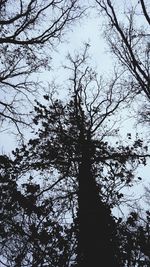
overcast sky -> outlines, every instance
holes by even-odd
[[[64,73],[61,67],[66,61],[66,57],[69,51],[69,53],[73,54],[75,50],[77,51],[83,47],[84,42],[90,43],[90,47],[89,51],[91,58],[91,62],[93,66],[97,68],[97,72],[105,76],[109,76],[113,67],[113,58],[108,51],[109,50],[105,41],[102,36],[102,18],[96,17],[96,13],[93,11],[90,16],[89,16],[75,26],[72,27],[72,31],[68,32],[65,37],[65,41],[57,47],[57,52],[52,53],[53,60],[52,62],[54,71],[41,73],[39,78],[45,81],[51,81],[52,79],[57,77],[57,82],[63,82],[64,79],[69,78],[64,76]],[[16,145],[15,141],[15,137],[6,132],[0,133],[1,145],[1,152],[8,152],[12,150]],[[134,123],[133,117],[132,119],[124,121],[121,125],[121,131],[125,138],[127,133],[131,131],[134,136],[136,131]],[[143,175],[145,177],[145,181],[148,181],[150,171],[150,167],[148,166],[145,168],[141,169],[139,175]],[[141,194],[142,186],[138,186],[133,188],[132,193]],[[143,128],[138,127],[141,133],[143,132]]]

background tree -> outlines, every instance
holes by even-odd
[[[121,91],[119,90],[116,76],[110,85],[105,86],[92,69],[86,65],[86,55],[88,46],[87,44],[82,55],[76,55],[75,59],[69,56],[70,64],[67,68],[73,73],[70,78],[69,91],[70,99],[66,101],[59,100],[54,98],[54,93],[44,96],[47,106],[36,101],[35,114],[33,121],[38,128],[34,139],[30,139],[28,144],[19,149],[18,148],[13,152],[14,156],[15,172],[18,172],[18,177],[22,177],[29,172],[33,172],[34,176],[38,173],[37,177],[44,176],[44,171],[47,178],[47,186],[41,190],[40,195],[49,193],[55,204],[55,212],[59,214],[58,218],[61,220],[69,215],[71,221],[75,223],[76,229],[75,233],[77,242],[77,247],[75,253],[77,266],[98,266],[100,261],[104,261],[107,266],[111,266],[112,262],[118,267],[120,263],[120,257],[116,223],[111,212],[111,208],[120,203],[124,195],[118,190],[125,186],[131,186],[134,177],[133,172],[139,164],[146,164],[145,157],[145,153],[146,149],[142,149],[142,140],[137,140],[130,146],[123,146],[117,142],[114,146],[109,143],[108,135],[117,134],[115,129],[111,130],[114,124],[113,115],[124,102],[128,100],[128,92]],[[106,251],[108,256],[106,259]]]
[[[39,81],[34,74],[41,71],[43,69],[50,69],[50,64],[52,51],[55,47],[62,39],[63,35],[68,27],[83,14],[83,11],[78,0],[45,1],[35,0],[20,1],[12,0],[14,1],[3,0],[0,4],[0,51],[1,55],[0,66],[0,92],[1,97],[0,102],[0,116],[1,124],[9,122],[13,123],[19,132],[19,124],[28,124],[28,120],[25,120],[25,116],[30,114],[27,112],[27,107],[31,101],[32,94],[38,91]]]
[[[96,0],[97,6],[99,10],[103,13],[106,19],[104,34],[109,45],[111,51],[117,58],[120,65],[125,71],[125,83],[127,83],[130,91],[131,89],[136,94],[144,95],[145,97],[143,101],[144,102],[142,111],[138,112],[143,116],[142,121],[149,121],[150,82],[150,35],[149,31],[150,23],[150,18],[149,16],[150,12],[148,2],[143,0],[127,3],[123,2],[122,7],[118,10],[117,5],[121,5],[119,3],[108,0],[104,0],[100,1]]]
[[[134,210],[127,216],[126,220],[120,221],[118,224],[119,237],[120,241],[120,245],[121,257],[120,266],[139,266],[137,267],[145,266],[149,266],[150,262],[149,244],[150,240],[149,238],[150,236],[150,224],[149,211],[144,212],[141,217],[140,213]]]
[[[0,219],[1,240],[0,243],[0,262],[1,266],[16,266],[20,267],[27,266],[64,266],[64,267],[68,266],[74,243],[72,238],[73,232],[70,228],[63,224],[58,220],[57,215],[53,209],[54,205],[53,201],[50,196],[45,197],[41,194],[40,185],[32,181],[32,177],[30,176],[28,181],[18,187],[17,178],[13,170],[13,164],[8,157],[4,156],[0,157],[1,162],[0,169],[1,170],[0,181],[1,186],[0,193],[1,214]]]

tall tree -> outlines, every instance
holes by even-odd
[[[11,1],[7,0],[2,0],[0,3],[0,51],[1,55],[0,64],[0,93],[1,97],[0,102],[0,119],[1,123],[10,122],[16,126],[19,132],[19,124],[28,124],[28,120],[25,120],[26,111],[27,107],[30,103],[32,94],[36,92],[38,87],[38,80],[32,75],[40,71],[44,68],[49,69],[52,51],[55,46],[62,40],[63,35],[68,27],[70,27],[72,23],[82,15],[83,11],[78,0],[56,1],[52,1],[48,0],[44,1],[36,0],[15,0]]]
[[[111,146],[108,141],[108,135],[113,135],[117,132],[112,128],[114,123],[113,115],[124,102],[128,100],[128,93],[118,91],[117,77],[116,76],[110,85],[103,84],[101,79],[99,80],[96,73],[92,69],[86,65],[86,55],[88,47],[87,44],[82,55],[76,55],[75,59],[69,56],[70,64],[67,68],[72,72],[69,88],[70,99],[66,102],[54,98],[54,93],[44,96],[49,106],[40,103],[36,101],[34,122],[38,127],[36,139],[31,139],[28,144],[13,152],[15,157],[14,163],[20,176],[29,171],[34,173],[39,171],[43,172],[47,170],[50,176],[49,184],[40,194],[51,192],[54,202],[61,206],[61,211],[60,216],[64,216],[69,212],[76,226],[77,248],[75,252],[77,266],[99,266],[99,262],[104,262],[108,266],[119,266],[120,258],[119,247],[118,243],[116,223],[111,213],[111,208],[120,202],[123,195],[119,190],[122,187],[131,185],[133,181],[133,170],[140,164],[146,164],[145,157],[145,150],[140,151],[142,148],[142,140],[137,140],[130,146],[125,146],[119,145]]]

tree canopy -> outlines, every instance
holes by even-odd
[[[54,82],[46,89],[42,99],[36,98],[27,122],[23,118],[28,112],[23,113],[23,107],[17,105],[22,103],[27,110],[25,99],[30,100],[30,93],[38,92],[38,85],[33,74],[45,68],[50,68],[51,52],[55,47],[56,43],[61,41],[65,30],[77,19],[81,17],[85,10],[81,1],[61,1],[19,0],[12,10],[10,0],[2,0],[0,6],[0,25],[1,29],[0,48],[2,50],[0,80],[2,94],[0,102],[2,123],[13,122],[20,134],[20,124],[32,124],[32,132],[27,140],[20,144],[8,155],[1,153],[0,158],[0,226],[1,233],[0,248],[0,266],[17,267],[98,267],[102,264],[108,267],[146,267],[150,265],[150,211],[134,207],[127,215],[115,215],[114,208],[119,210],[124,203],[131,205],[131,201],[126,195],[126,191],[132,187],[142,179],[138,174],[139,167],[147,165],[150,156],[147,143],[137,133],[134,138],[128,133],[125,141],[120,134],[119,114],[133,104],[140,93],[142,98],[145,94],[148,104],[149,98],[149,50],[142,47],[142,40],[146,38],[148,27],[141,29],[135,18],[140,9],[143,19],[149,24],[148,6],[143,0],[139,1],[135,7],[131,6],[125,14],[127,19],[120,23],[120,13],[117,13],[115,5],[112,1],[94,1],[95,6],[89,6],[89,10],[93,7],[104,14],[107,21],[105,35],[112,51],[119,60],[119,71],[114,68],[112,79],[105,79],[97,73],[89,61],[89,44],[85,43],[83,50],[74,52],[74,55],[69,53],[64,66],[67,75],[67,79],[62,86]],[[149,187],[145,188],[145,194],[149,203]],[[61,93],[65,91],[65,96]]]
[[[112,114],[117,111],[124,101],[128,98],[128,94],[117,93],[115,81],[107,87],[103,86],[102,81],[99,82],[97,75],[86,63],[87,44],[82,55],[77,54],[74,58],[69,56],[70,65],[67,67],[71,72],[69,89],[70,99],[62,100],[54,97],[54,92],[43,96],[47,104],[36,102],[33,121],[37,128],[34,138],[13,152],[12,168],[7,167],[7,173],[11,172],[19,184],[20,179],[26,179],[18,191],[16,182],[11,179],[8,183],[6,192],[14,205],[10,221],[8,219],[8,230],[3,229],[4,234],[3,251],[7,264],[11,261],[13,267],[16,260],[20,261],[20,266],[24,266],[28,260],[28,266],[48,266],[51,262],[52,266],[70,265],[75,266],[98,266],[102,259],[109,267],[113,263],[116,267],[127,263],[127,259],[124,254],[124,244],[123,238],[119,237],[119,233],[123,235],[127,234],[122,225],[118,224],[118,219],[113,216],[111,209],[120,204],[124,196],[120,189],[124,187],[128,187],[132,185],[134,178],[134,172],[139,164],[146,164],[147,148],[142,146],[142,140],[138,139],[131,146],[118,144],[112,145],[107,140],[109,135],[117,132],[111,131],[109,119]],[[14,258],[13,253],[21,243],[23,252]],[[22,228],[17,244],[15,240],[18,227]],[[14,241],[14,250],[9,239],[6,243],[7,233]],[[36,182],[42,178],[46,182],[42,186]],[[10,208],[7,202],[3,210],[7,209],[7,213]],[[10,164],[8,158],[3,158],[5,163]],[[24,239],[27,232],[27,242]],[[110,256],[106,259],[106,252]],[[70,241],[72,245],[69,251]],[[46,260],[42,259],[45,254]],[[127,237],[127,248],[129,241]]]

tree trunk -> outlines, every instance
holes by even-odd
[[[112,217],[109,209],[101,200],[94,176],[92,173],[92,168],[90,150],[85,146],[82,155],[82,159],[79,168],[79,173],[78,180],[79,184],[78,201],[79,206],[78,213],[78,254],[77,267],[98,267],[102,266],[109,267],[115,267],[119,266],[115,261],[115,255],[116,253],[115,248],[116,246],[114,237],[115,235],[115,223]]]

